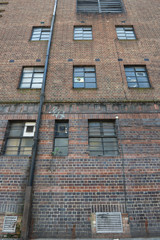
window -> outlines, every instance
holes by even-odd
[[[74,88],[96,88],[96,78],[95,67],[74,67]]]
[[[150,88],[150,85],[149,80],[147,74],[146,67],[144,66],[125,66],[125,72],[127,80],[128,86],[130,88]]]
[[[17,218],[18,220],[17,216],[5,216],[3,226],[3,230],[2,231],[6,233],[15,233],[16,230]]]
[[[92,40],[92,27],[74,27],[74,40]]]
[[[136,39],[136,38],[133,27],[116,27],[117,36],[119,40],[132,40]]]
[[[6,135],[5,154],[6,155],[30,155],[32,152],[33,139],[35,130],[35,123],[33,122],[10,122],[9,125],[8,130]]]
[[[68,121],[56,121],[55,126],[55,137],[54,146],[54,150],[53,154],[57,156],[64,156],[68,155],[68,136],[69,126]]]
[[[23,70],[21,79],[20,88],[25,88],[36,89],[40,89],[42,86],[44,72],[44,68],[42,67],[24,67]]]
[[[96,215],[96,232],[99,233],[121,233],[123,232],[122,217],[120,212],[97,212]]]
[[[89,121],[89,147],[90,155],[93,156],[98,156],[102,155],[113,156],[118,155],[118,148],[117,139],[115,131],[115,122],[113,121]]]
[[[104,13],[121,13],[123,9],[122,6],[121,0],[89,0],[77,0],[77,12],[87,12]]]
[[[31,41],[36,41],[45,40],[49,40],[50,34],[50,28],[42,28],[34,27],[32,32]]]

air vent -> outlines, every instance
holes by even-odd
[[[96,232],[99,233],[122,233],[123,231],[122,220],[121,213],[119,212],[107,212],[109,213],[103,212],[100,212],[96,213]]]
[[[3,227],[3,232],[10,233],[15,233],[17,220],[17,216],[5,216]]]

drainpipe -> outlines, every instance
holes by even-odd
[[[36,129],[34,139],[34,143],[32,153],[31,162],[31,166],[30,170],[28,183],[26,187],[25,197],[24,204],[23,216],[22,221],[22,226],[21,231],[22,229],[21,238],[21,239],[26,240],[28,239],[29,235],[30,224],[31,216],[32,195],[32,190],[34,178],[35,166],[37,151],[38,145],[38,141],[39,131],[41,120],[42,110],[44,102],[45,97],[45,93],[46,77],[47,75],[49,58],[51,45],[53,32],[56,14],[56,12],[58,0],[55,0],[54,8],[51,23],[50,34],[50,38],[49,38],[47,50],[45,63],[43,80],[40,98],[40,100],[38,112],[38,117],[36,123]]]

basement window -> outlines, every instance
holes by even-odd
[[[84,27],[80,26],[82,27],[74,27],[74,40],[92,40],[92,27]]]
[[[68,141],[69,129],[69,125],[68,121],[56,121],[55,124],[55,131],[54,148],[53,155],[58,156],[64,156],[68,155]]]
[[[125,66],[125,72],[128,85],[129,88],[150,88],[150,85],[147,73],[146,67],[144,66]]]
[[[2,232],[9,233],[15,233],[16,230],[17,216],[5,216],[3,225],[3,229]]]
[[[123,233],[122,217],[120,212],[97,212],[96,215],[96,232],[99,233]]]
[[[77,0],[77,12],[81,12],[88,13],[86,12],[97,13],[121,13],[123,10],[122,4],[121,0]]]
[[[115,128],[115,122],[113,121],[89,121],[89,147],[90,155],[93,156],[104,156],[102,155],[109,156],[117,156],[118,154],[118,146],[116,133]]]
[[[136,38],[133,27],[127,27],[121,26],[123,27],[116,27],[117,36],[119,40],[135,40]]]
[[[34,27],[32,31],[31,41],[38,41],[49,40],[50,34],[50,28],[44,27],[42,28],[38,27]]]
[[[27,88],[32,89],[41,89],[43,80],[44,71],[44,67],[24,67],[23,70],[21,78],[20,88],[23,89]]]
[[[74,72],[73,76],[74,80],[73,79],[74,83],[74,88],[94,88],[98,87],[96,85],[96,76],[95,67],[91,67],[85,66],[87,67],[74,67]]]
[[[32,152],[33,140],[35,129],[36,122],[10,122],[7,130],[6,137],[4,153],[6,155],[31,155]]]

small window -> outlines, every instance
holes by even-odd
[[[16,230],[17,216],[5,216],[3,225],[3,229],[2,232],[9,233],[15,233]]]
[[[24,67],[23,70],[21,79],[20,88],[24,88],[27,89],[25,88],[36,89],[41,89],[43,80],[44,71],[44,67]]]
[[[115,122],[113,121],[89,121],[89,147],[90,155],[93,156],[99,156],[103,155],[110,156],[114,156],[118,155],[118,149],[117,138],[115,130]]]
[[[150,85],[147,73],[146,67],[144,66],[125,66],[125,72],[128,85],[129,88],[150,88]]]
[[[97,212],[96,215],[96,232],[99,233],[123,233],[122,217],[120,212]]]
[[[74,67],[74,88],[94,88],[98,87],[96,85],[96,76],[95,67]]]
[[[32,32],[31,41],[36,41],[49,40],[50,34],[50,28],[44,28],[34,27]]]
[[[74,40],[92,40],[92,27],[74,27]]]
[[[4,154],[7,155],[31,155],[32,151],[33,140],[35,129],[35,123],[33,122],[10,122],[7,132],[6,136],[6,140]]]
[[[126,27],[122,26],[124,27],[116,27],[117,36],[119,40],[132,40],[136,39],[136,38],[133,27],[132,26],[130,27]]]
[[[56,121],[55,124],[55,132],[54,149],[53,154],[56,156],[64,156],[68,155],[68,138],[69,126],[68,121]]]

